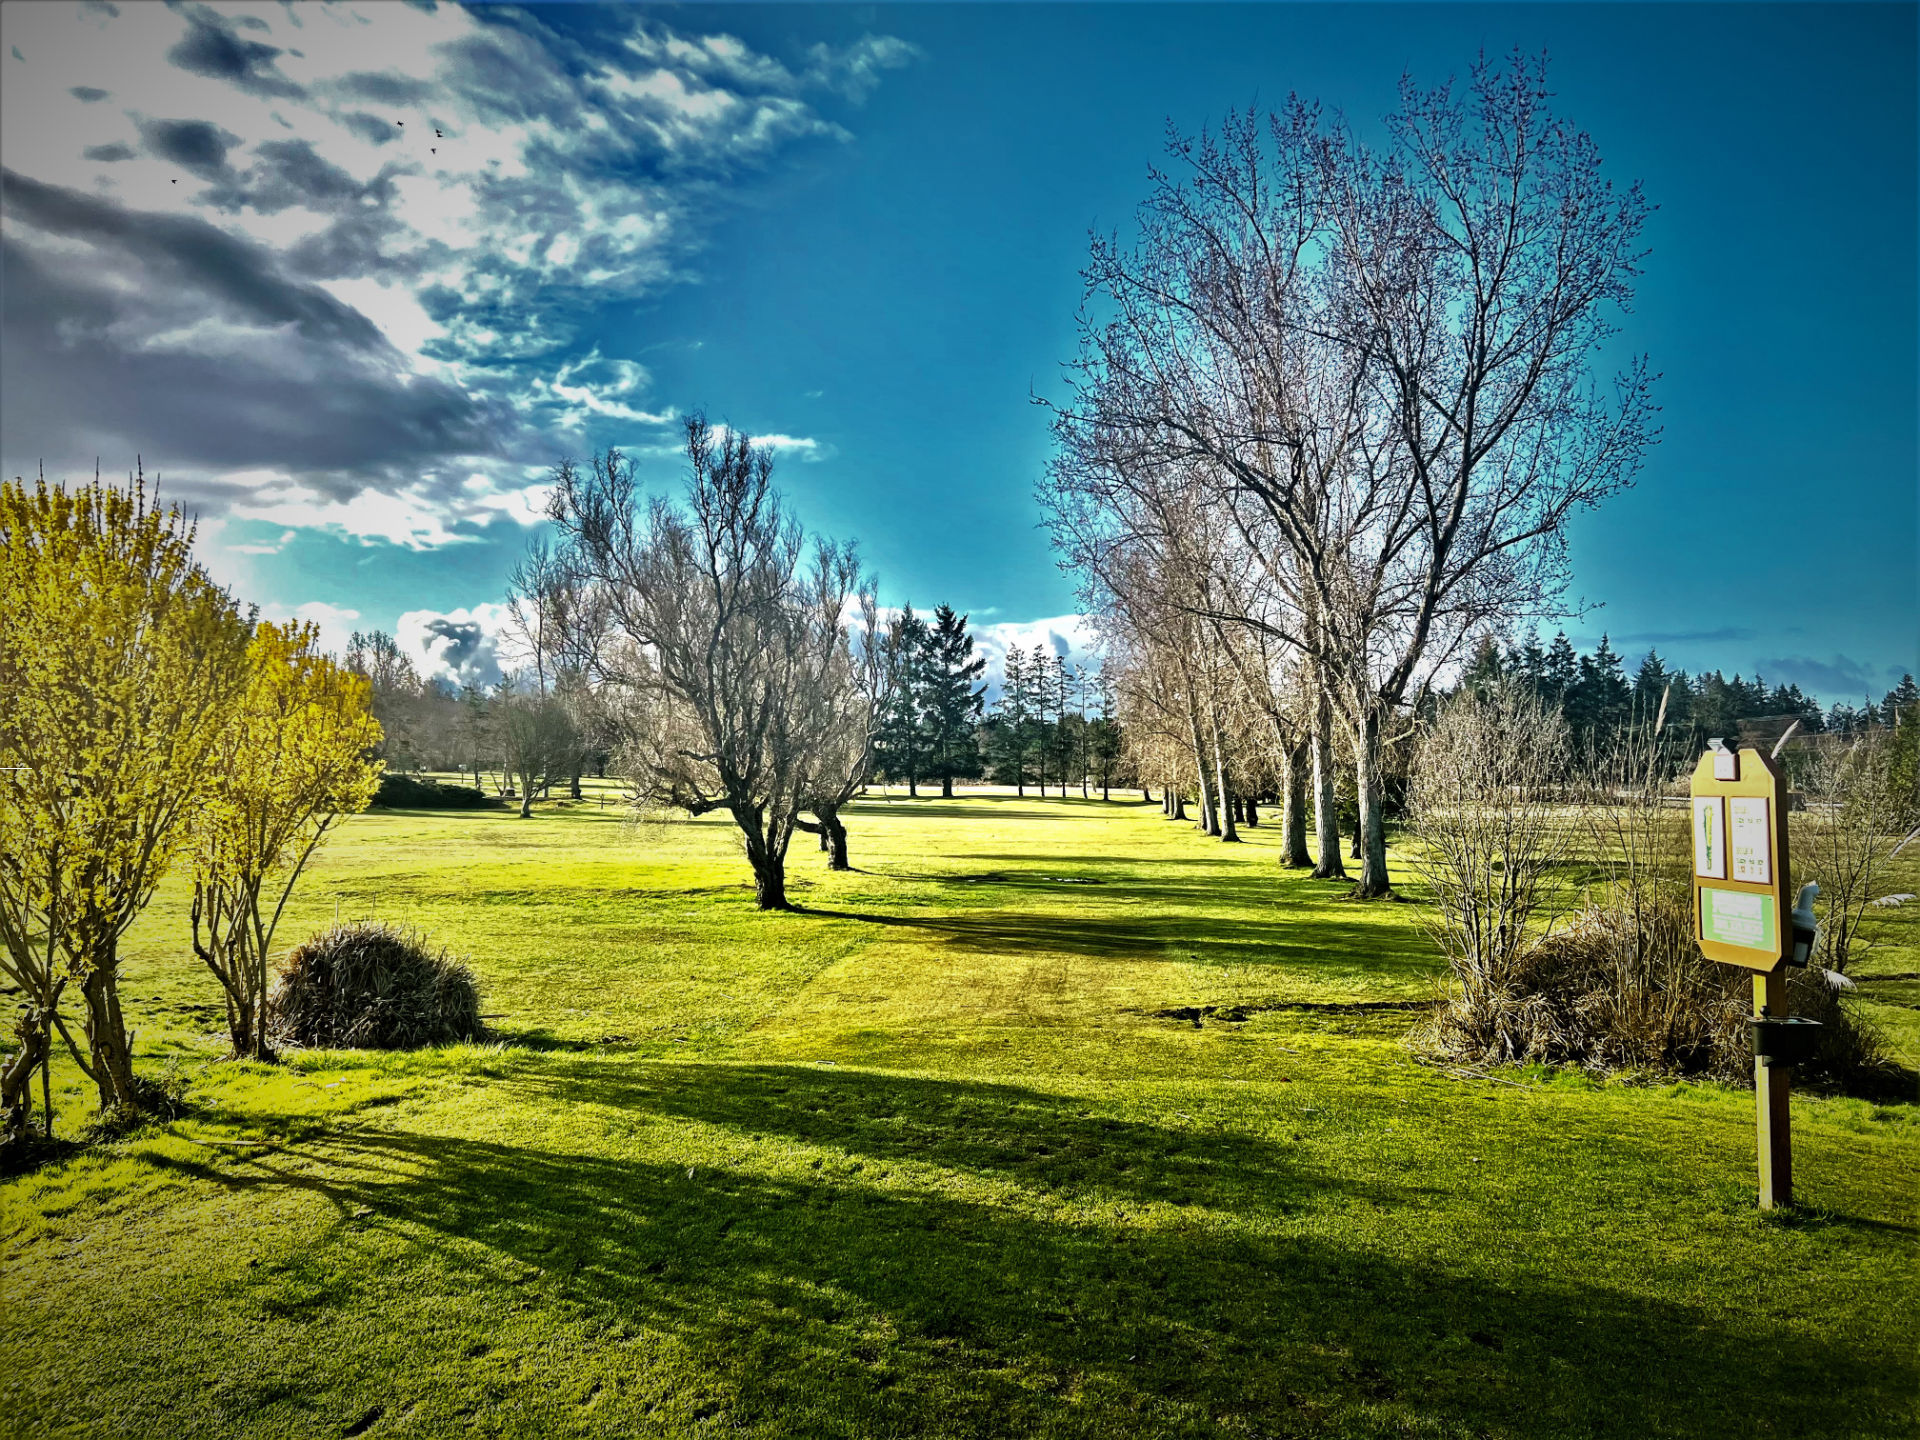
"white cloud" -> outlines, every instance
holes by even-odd
[[[770,434],[751,437],[751,442],[755,445],[770,449],[777,453],[787,453],[795,455],[804,462],[824,458],[827,448],[814,438],[789,436],[784,434]]]
[[[415,610],[400,615],[395,630],[395,641],[424,677],[443,679],[458,685],[491,685],[500,679],[509,618],[506,604],[488,602],[447,611]]]
[[[990,697],[997,696],[1003,682],[1006,653],[1013,648],[1028,653],[1038,647],[1052,654],[1066,656],[1070,662],[1091,670],[1099,667],[1099,652],[1090,617],[1082,614],[1070,614],[1022,622],[1005,621],[969,627],[977,650],[988,658],[987,677]]]
[[[558,431],[582,436],[603,424],[668,425],[676,406],[646,400],[650,377],[635,361],[578,350],[576,328],[600,304],[648,295],[680,278],[730,177],[806,137],[846,138],[805,96],[825,89],[856,98],[915,52],[888,36],[806,51],[797,71],[725,34],[681,35],[636,12],[607,12],[628,35],[578,41],[548,29],[535,12],[369,4],[0,6],[0,35],[29,58],[9,62],[0,102],[0,155],[11,174],[5,227],[20,257],[11,289],[41,296],[5,339],[9,407],[0,456],[16,469],[42,456],[58,468],[141,448],[211,507],[234,501],[236,515],[426,548],[451,543],[502,510],[525,517],[528,470]],[[806,459],[823,453],[817,441],[779,434],[767,441]],[[492,487],[477,501],[465,484],[478,471]],[[239,475],[277,475],[265,492]]]
[[[238,543],[228,544],[225,548],[232,553],[250,555],[266,555],[279,553],[289,541],[295,538],[297,532],[293,530],[285,530],[275,542],[247,543]]]

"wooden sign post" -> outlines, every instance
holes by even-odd
[[[1788,835],[1785,785],[1771,759],[1752,747],[1730,752],[1716,740],[1697,765],[1691,784],[1691,805],[1695,936],[1706,958],[1751,970],[1755,1020],[1784,1019],[1788,1013],[1784,966],[1794,941],[1788,902]],[[1789,1113],[1789,1067],[1756,1047],[1755,1070],[1760,1208],[1791,1204],[1792,1170]]]

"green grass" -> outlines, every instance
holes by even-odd
[[[502,1044],[413,1054],[308,1053],[277,1069],[220,1062],[215,983],[185,953],[183,895],[169,886],[130,940],[127,993],[146,1069],[170,1060],[191,1082],[195,1113],[0,1188],[0,1425],[24,1435],[1645,1436],[1912,1435],[1917,1420],[1916,1106],[1795,1097],[1798,1209],[1780,1218],[1754,1211],[1752,1097],[1714,1086],[1615,1086],[1538,1070],[1462,1079],[1420,1064],[1403,1037],[1439,966],[1412,904],[1363,905],[1276,867],[1273,830],[1221,847],[1139,805],[974,797],[855,806],[852,875],[795,848],[790,889],[807,914],[759,914],[724,823],[632,826],[591,802],[537,813],[359,816],[326,851],[282,937],[290,941],[340,915],[409,920],[473,958]],[[1868,983],[1893,1044],[1915,1062],[1912,1001],[1896,981]],[[1894,914],[1867,973],[1920,971],[1912,916]],[[1155,1013],[1237,1004],[1244,1021]]]

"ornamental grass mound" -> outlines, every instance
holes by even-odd
[[[289,955],[268,1000],[273,1038],[281,1044],[315,1048],[408,1049],[483,1037],[477,981],[468,965],[444,949],[433,949],[421,933],[409,927],[362,921],[338,925],[307,940]]]
[[[1444,1057],[1478,1063],[1536,1063],[1577,1066],[1593,1072],[1696,1076],[1738,1085],[1752,1083],[1752,972],[1708,961],[1697,949],[1688,912],[1664,897],[1636,914],[1618,904],[1589,904],[1564,925],[1522,951],[1495,983],[1451,984],[1419,1038]],[[1795,1069],[1794,1084],[1870,1097],[1908,1094],[1912,1078],[1890,1057],[1874,1027],[1849,1004],[1826,970],[1787,969],[1788,1011],[1821,1024],[1813,1055]]]

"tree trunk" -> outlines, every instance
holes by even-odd
[[[846,828],[839,818],[836,810],[821,817],[825,835],[830,843],[829,869],[833,871],[847,871],[851,869]]]
[[[1227,762],[1216,717],[1210,717],[1214,755],[1217,794],[1219,801],[1220,820],[1219,837],[1224,843],[1240,843],[1236,821],[1235,809],[1237,801],[1231,786]]]
[[[530,784],[522,787],[521,800],[518,818],[530,818],[531,808],[533,797],[533,788]]]
[[[583,792],[581,783],[583,767],[579,762],[571,766],[569,794],[572,800],[578,801],[583,799]]]
[[[907,777],[909,793],[910,798],[917,798],[917,778],[916,774],[910,771]]]
[[[1208,778],[1208,762],[1201,732],[1197,709],[1190,696],[1187,704],[1190,729],[1190,739],[1195,763],[1198,796],[1197,803],[1201,810],[1201,818],[1195,823],[1209,836],[1219,834],[1219,824],[1215,813],[1214,800]]]
[[[117,957],[108,955],[107,963],[90,971],[83,982],[82,992],[86,1010],[85,1030],[98,1091],[100,1109],[104,1112],[117,1107],[138,1108],[138,1097],[131,1066],[131,1057],[117,990]]]
[[[1306,868],[1314,864],[1306,840],[1306,804],[1308,748],[1305,744],[1283,751],[1284,763],[1282,821],[1283,838],[1281,864],[1290,868]]]
[[[1253,796],[1247,796],[1243,803],[1244,813],[1243,817],[1244,823],[1248,828],[1258,828],[1259,822],[1256,801]]]
[[[758,812],[741,813],[735,810],[735,819],[743,834],[747,857],[754,876],[756,902],[762,910],[791,909],[786,895],[784,875],[785,844],[775,825],[768,825]]]
[[[1311,745],[1315,830],[1316,834],[1314,878],[1344,878],[1346,874],[1340,851],[1340,837],[1334,791],[1330,705],[1324,695],[1317,700]]]
[[[50,1049],[48,1028],[35,1011],[21,1017],[15,1028],[18,1047],[0,1071],[0,1131],[10,1143],[24,1138],[30,1124],[33,1105],[32,1083],[36,1072],[41,1070]],[[51,1112],[49,1108],[47,1118],[47,1133],[51,1136]]]
[[[954,798],[953,785],[953,777],[949,774],[942,774],[942,798],[947,799]]]
[[[1392,894],[1384,837],[1384,789],[1382,769],[1380,722],[1377,712],[1370,707],[1355,739],[1356,788],[1359,813],[1356,836],[1361,869],[1354,893],[1358,898],[1383,898]]]

